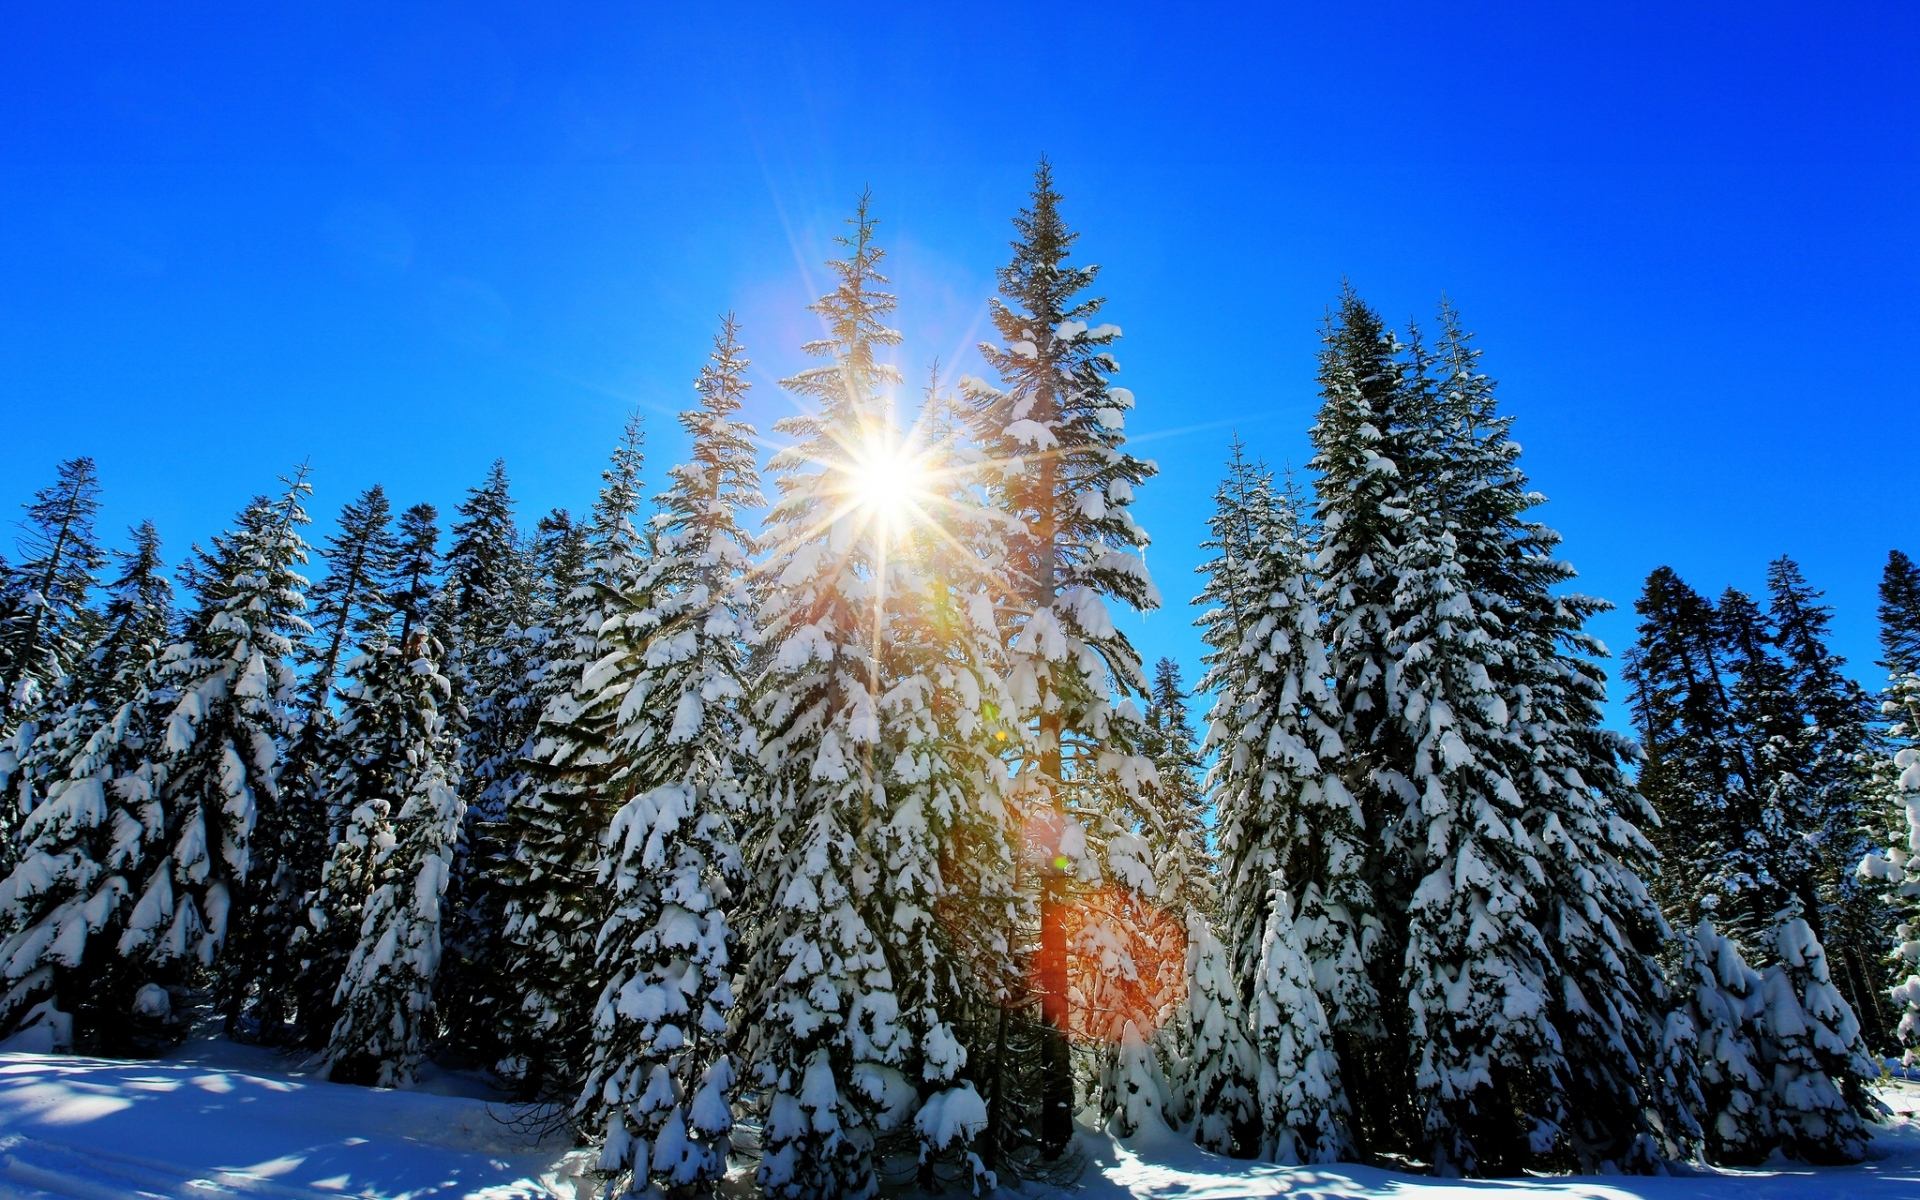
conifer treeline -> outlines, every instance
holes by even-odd
[[[1203,728],[1174,662],[1147,671],[1112,611],[1157,605],[1131,503],[1155,468],[1129,452],[1113,343],[1043,164],[992,305],[991,380],[932,381],[911,424],[902,420],[877,225],[862,200],[821,300],[817,364],[784,382],[804,413],[781,421],[764,500],[740,330],[724,322],[682,421],[691,449],[649,505],[638,423],[626,428],[585,521],[558,510],[523,529],[501,463],[462,502],[446,534],[429,504],[399,514],[377,485],[345,506],[309,585],[302,474],[175,570],[191,601],[176,609],[154,529],[141,525],[106,581],[93,463],[76,458],[31,502],[20,560],[0,570],[0,778],[8,803],[0,909],[0,1027],[107,1054],[161,1050],[209,1003],[230,1035],[305,1050],[339,1080],[405,1086],[426,1058],[489,1069],[522,1097],[568,1111],[616,1190],[706,1187],[727,1170],[742,1121],[756,1128],[754,1174],[770,1196],[868,1196],[886,1176],[984,1186],[1062,1155],[1081,1102],[1123,1135],[1170,1124],[1217,1151],[1289,1162],[1418,1160],[1443,1173],[1651,1167],[1675,1158],[1859,1157],[1873,1108],[1864,1042],[1920,1037],[1920,898],[1920,572],[1896,554],[1882,596],[1897,724],[1888,728],[1824,645],[1828,613],[1789,561],[1774,564],[1767,611],[1734,592],[1714,607],[1663,570],[1650,579],[1629,678],[1646,754],[1601,725],[1605,683],[1585,624],[1604,604],[1572,593],[1471,337],[1445,306],[1431,346],[1345,292],[1324,331],[1310,498],[1235,446],[1208,531]],[[1914,974],[1889,995],[1888,944]]]

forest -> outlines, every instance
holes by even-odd
[[[1224,1155],[1282,1163],[1359,1162],[1471,1177],[1862,1159],[1883,1108],[1873,1089],[1920,1028],[1920,566],[1895,549],[1885,562],[1872,688],[1830,649],[1831,608],[1790,557],[1768,565],[1765,596],[1702,593],[1664,566],[1646,578],[1619,681],[1634,729],[1608,728],[1606,656],[1587,628],[1608,602],[1578,594],[1466,318],[1442,302],[1429,328],[1394,329],[1350,286],[1334,296],[1321,335],[1311,463],[1297,476],[1235,439],[1206,526],[1201,580],[1152,579],[1132,505],[1157,468],[1128,444],[1137,399],[1119,380],[1113,325],[1044,161],[1015,219],[978,378],[906,377],[877,217],[863,196],[840,239],[807,368],[782,383],[798,405],[764,434],[742,421],[753,331],[721,319],[680,419],[692,451],[648,484],[641,418],[616,431],[591,513],[518,513],[504,459],[447,515],[376,486],[348,500],[318,546],[305,533],[318,480],[300,468],[242,505],[228,528],[171,557],[150,522],[111,545],[92,459],[72,457],[27,502],[19,547],[0,572],[0,1031],[76,1054],[161,1055],[199,1023],[309,1061],[332,1081],[405,1089],[429,1061],[478,1073],[594,1150],[610,1195],[702,1194],[739,1169],[768,1197],[865,1197],[892,1185],[982,1191],[1059,1169],[1080,1121],[1126,1136],[1168,1130]],[[1145,663],[1118,618],[1198,588],[1205,661]]]

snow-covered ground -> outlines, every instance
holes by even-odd
[[[264,1051],[208,1040],[192,1043],[165,1062],[134,1062],[21,1053],[0,1054],[0,1196],[28,1198],[263,1197],[296,1200],[313,1197],[582,1198],[592,1190],[574,1176],[582,1156],[569,1153],[566,1136],[527,1129],[512,1107],[491,1101],[469,1079],[429,1074],[421,1091],[395,1092],[336,1085],[289,1073],[286,1062]],[[1362,1167],[1290,1168],[1252,1165],[1213,1156],[1172,1135],[1122,1145],[1091,1134],[1080,1138],[1087,1169],[1076,1187],[1025,1185],[1012,1194],[1035,1200],[1165,1197],[1187,1200],[1280,1196],[1293,1200],[1493,1200],[1505,1196],[1587,1200],[1748,1200],[1754,1198],[1909,1200],[1920,1196],[1920,1085],[1900,1082],[1884,1094],[1897,1113],[1875,1142],[1875,1159],[1855,1167],[1816,1170],[1795,1165],[1657,1178],[1558,1178],[1533,1181],[1437,1181]]]

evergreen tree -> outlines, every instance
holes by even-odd
[[[1148,538],[1130,514],[1135,488],[1153,474],[1153,465],[1126,451],[1124,429],[1133,394],[1111,384],[1118,327],[1095,323],[1101,300],[1086,294],[1098,269],[1068,262],[1075,237],[1061,218],[1050,165],[1041,161],[1028,205],[1015,220],[1014,257],[999,273],[999,293],[990,306],[1000,344],[980,347],[1002,387],[966,380],[973,430],[986,460],[1000,467],[986,485],[988,507],[1012,520],[1007,538],[1006,593],[1000,598],[1010,657],[1008,680],[1018,722],[1031,730],[1034,760],[1019,775],[1032,783],[1029,801],[1066,845],[1051,847],[1041,884],[1039,953],[1034,973],[1047,1032],[1042,1044],[1043,1097],[1037,1134],[1046,1151],[1058,1155],[1071,1135],[1072,1092],[1068,1054],[1068,873],[1088,874],[1069,859],[1074,827],[1096,819],[1094,811],[1074,814],[1075,800],[1098,805],[1104,776],[1131,797],[1151,775],[1131,754],[1141,739],[1139,715],[1130,698],[1148,687],[1137,653],[1107,611],[1110,599],[1144,610],[1159,602],[1141,556]]]
[[[1770,1071],[1771,1102],[1778,1116],[1781,1146],[1791,1158],[1816,1163],[1856,1162],[1864,1157],[1871,1135],[1867,1125],[1886,1111],[1866,1085],[1880,1073],[1863,1049],[1855,1015],[1830,978],[1821,944],[1794,904],[1782,913],[1774,931],[1777,962],[1763,974],[1760,1009],[1761,1053]]]
[[[1656,1028],[1667,1005],[1659,956],[1669,933],[1644,884],[1653,867],[1652,847],[1638,828],[1654,814],[1622,767],[1636,753],[1631,741],[1603,727],[1607,677],[1594,663],[1607,652],[1584,626],[1610,604],[1563,590],[1577,575],[1558,555],[1559,534],[1528,515],[1541,501],[1520,469],[1509,417],[1498,411],[1493,380],[1480,369],[1480,354],[1451,306],[1442,304],[1438,355],[1428,360],[1414,339],[1415,377],[1432,407],[1433,446],[1443,485],[1435,492],[1453,512],[1455,546],[1473,602],[1489,612],[1512,646],[1491,663],[1490,682],[1511,733],[1505,772],[1520,796],[1521,871],[1543,873],[1539,913],[1531,919],[1552,950],[1546,1011],[1582,1103],[1560,1120],[1555,1102],[1535,1100],[1532,1161],[1651,1169],[1657,1164],[1659,1131],[1649,1120],[1645,1082],[1657,1053]],[[1538,1058],[1528,1066],[1537,1089],[1556,1067]]]
[[[167,636],[171,589],[161,571],[158,536],[149,522],[133,530],[133,550],[119,553],[122,574],[109,586],[103,635],[70,678],[85,684],[65,689],[66,702],[30,750],[16,781],[27,817],[21,832],[21,860],[0,888],[0,1030],[47,1019],[54,1026],[56,1047],[126,1052],[135,1048],[128,1038],[138,977],[120,960],[118,943],[127,925],[136,873],[159,852],[163,823],[153,790],[151,685]]]
[[[696,383],[701,406],[680,417],[692,440],[688,463],[676,467],[663,502],[657,548],[625,622],[645,639],[645,659],[610,674],[633,680],[619,705],[614,743],[621,793],[630,796],[613,818],[603,879],[614,890],[614,906],[599,934],[597,975],[606,980],[594,1010],[591,1060],[577,1112],[604,1140],[600,1165],[625,1193],[710,1186],[725,1174],[739,1068],[727,1044],[735,934],[727,912],[743,880],[736,826],[752,782],[753,728],[745,719],[745,650],[756,641],[746,582],[754,543],[741,524],[743,511],[761,506],[752,429],[735,418],[747,390],[746,360],[729,316]],[[605,506],[626,503],[616,464]]]
[[[614,751],[614,732],[639,677],[646,637],[630,619],[644,607],[642,539],[634,527],[640,499],[641,435],[637,417],[630,420],[606,472],[590,529],[557,545],[547,576],[568,590],[556,605],[540,698],[543,715],[529,757],[528,779],[513,797],[509,813],[511,858],[500,865],[507,969],[518,999],[509,1045],[513,1057],[498,1069],[530,1094],[547,1093],[574,1099],[584,1070],[598,976],[581,986],[594,961],[594,937],[607,913],[608,899],[594,881],[602,843],[618,802],[615,793],[622,766]],[[565,565],[575,556],[587,560],[575,571]]]
[[[1874,705],[1865,690],[1845,673],[1845,660],[1828,649],[1831,612],[1791,558],[1783,556],[1768,567],[1769,609],[1798,724],[1792,748],[1794,770],[1806,799],[1813,894],[1818,907],[1808,911],[1814,931],[1831,951],[1837,987],[1862,1024],[1862,1038],[1875,1047],[1891,1048],[1895,1039],[1883,1002],[1890,980],[1865,947],[1885,945],[1889,936],[1880,899],[1862,886],[1855,870],[1878,831],[1874,777],[1883,746],[1873,727]]]
[[[1689,1006],[1689,1023],[1696,1035],[1699,1086],[1703,1102],[1699,1115],[1708,1160],[1732,1166],[1762,1161],[1775,1147],[1779,1119],[1756,1039],[1762,1004],[1762,978],[1750,968],[1732,941],[1719,933],[1710,920],[1702,918],[1685,948],[1686,995]]]
[[[170,701],[156,767],[166,846],[143,881],[121,946],[162,978],[179,983],[195,963],[211,966],[236,922],[248,919],[243,906],[249,882],[271,879],[282,866],[270,843],[263,851],[255,830],[273,821],[279,800],[277,777],[281,748],[290,728],[297,681],[291,663],[293,641],[308,631],[302,617],[304,580],[295,572],[307,553],[298,528],[307,521],[301,500],[310,490],[302,474],[276,500],[256,500],[241,516],[240,525],[203,564],[203,611],[188,623],[189,638],[168,648],[158,671]],[[224,981],[229,996],[237,995],[259,976],[244,962],[228,962]]]
[[[1268,915],[1253,993],[1252,1016],[1257,1048],[1256,1091],[1261,1134],[1260,1157],[1289,1164],[1337,1161],[1349,1145],[1345,1130],[1347,1103],[1341,1086],[1330,1024],[1311,977],[1307,956],[1295,930],[1287,893],[1277,890]]]
[[[99,483],[92,458],[78,457],[60,463],[55,482],[37,492],[29,504],[20,542],[21,560],[7,571],[12,583],[0,597],[0,736],[44,701],[43,692],[54,685],[86,648],[87,601],[106,558],[96,539],[93,524],[99,505]],[[22,813],[7,822],[6,832],[11,833]]]
[[[1880,640],[1884,656],[1880,664],[1896,677],[1920,673],[1920,567],[1898,549],[1890,551],[1879,587]]]
[[[1734,807],[1748,796],[1746,763],[1731,725],[1733,706],[1725,684],[1713,604],[1663,565],[1650,574],[1634,610],[1642,617],[1636,642],[1625,656],[1633,718],[1643,751],[1638,786],[1659,817],[1652,837],[1662,860],[1671,866],[1655,880],[1656,893],[1677,922],[1690,926],[1703,916],[1721,912],[1736,891],[1722,869],[1744,842],[1743,811]]]
[[[400,519],[395,568],[387,598],[390,628],[373,630],[356,656],[345,664],[338,719],[329,722],[323,763],[317,771],[330,842],[313,893],[306,900],[306,923],[289,940],[289,953],[299,966],[294,987],[297,1042],[313,1048],[326,1045],[338,1017],[334,994],[357,942],[365,905],[375,886],[375,866],[392,844],[391,816],[411,788],[408,751],[426,738],[418,724],[424,710],[407,700],[403,676],[425,642],[436,571],[437,511],[423,503],[408,509]]]
[[[1907,1048],[1906,1059],[1911,1065],[1920,1050],[1920,674],[1909,673],[1896,681],[1888,703],[1895,719],[1888,733],[1896,746],[1890,765],[1888,791],[1896,816],[1892,846],[1883,854],[1877,854],[1862,863],[1862,872],[1888,883],[1895,927],[1892,940],[1895,983],[1889,994],[1900,1012],[1896,1034]]]
[[[451,1041],[486,1062],[498,1060],[519,998],[511,994],[501,955],[505,896],[498,866],[510,856],[505,819],[510,798],[526,778],[519,759],[540,713],[528,702],[533,670],[527,631],[539,623],[532,610],[533,573],[522,551],[505,463],[496,460],[482,484],[470,490],[456,512],[432,625],[452,693],[443,714],[459,748],[448,776],[458,780],[464,820],[447,897],[446,962],[439,981]]]
[[[827,360],[783,384],[813,408],[775,425],[793,443],[771,460],[779,491],[764,526],[772,583],[762,615],[769,664],[756,688],[755,718],[763,737],[759,763],[765,774],[748,855],[756,888],[741,1010],[746,1051],[766,1100],[759,1184],[770,1196],[868,1196],[875,1190],[873,1140],[901,1122],[907,1035],[898,1022],[900,1004],[877,926],[879,823],[885,819],[876,636],[876,541],[869,515],[856,502],[860,454],[886,453],[882,387],[899,382],[896,370],[875,360],[876,351],[900,340],[882,321],[895,303],[887,293],[864,197],[834,267],[836,287],[814,305],[827,334],[807,348]]]
[[[448,771],[440,708],[451,689],[434,664],[431,638],[414,638],[412,661],[396,677],[405,717],[404,765],[396,764],[407,787],[389,832],[380,829],[380,810],[372,805],[354,822],[378,850],[374,869],[377,882],[364,907],[356,944],[334,996],[339,1013],[328,1043],[325,1069],[332,1080],[392,1087],[410,1086],[436,1026],[434,985],[441,955],[442,909],[462,818],[460,794]]]

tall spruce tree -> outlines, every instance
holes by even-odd
[[[1053,828],[1057,844],[1044,849],[1040,899],[1040,941],[1034,976],[1047,1032],[1042,1043],[1043,1098],[1037,1133],[1048,1153],[1062,1152],[1070,1136],[1073,1101],[1069,1055],[1069,890],[1076,876],[1099,875],[1088,853],[1072,854],[1113,782],[1130,797],[1152,778],[1152,765],[1132,755],[1141,738],[1139,713],[1129,697],[1148,688],[1139,657],[1107,608],[1115,600],[1144,611],[1159,602],[1141,556],[1148,538],[1130,514],[1135,489],[1155,468],[1125,449],[1125,421],[1134,396],[1109,381],[1117,366],[1110,350],[1121,332],[1113,324],[1094,324],[1103,301],[1087,294],[1098,268],[1068,261],[1076,236],[1061,218],[1050,165],[1041,161],[1028,205],[1016,218],[1012,260],[999,271],[999,294],[990,304],[999,343],[980,347],[1001,387],[965,380],[975,440],[998,471],[986,484],[988,505],[1018,523],[1009,528],[1001,620],[1009,641],[1009,684],[1018,721],[1031,729],[1033,760],[1019,773],[1030,789],[1026,801],[1045,815],[1034,827]]]
[[[1890,550],[1878,590],[1879,600],[1880,641],[1883,653],[1880,664],[1896,677],[1909,674],[1920,674],[1920,567],[1902,551]]]
[[[497,867],[512,851],[504,841],[507,803],[524,774],[518,759],[539,712],[527,703],[530,667],[526,631],[537,623],[530,608],[533,574],[523,554],[505,462],[496,459],[483,482],[467,493],[452,524],[432,626],[451,693],[443,714],[459,748],[448,774],[459,782],[463,823],[447,898],[448,919],[443,934],[446,961],[438,979],[452,1040],[485,1062],[498,1060],[518,998],[509,994],[501,960],[504,897]]]
[[[613,908],[599,932],[596,975],[605,980],[594,1009],[591,1060],[576,1111],[603,1140],[599,1165],[625,1194],[710,1186],[726,1173],[734,1096],[743,1078],[727,1041],[736,935],[728,912],[744,880],[737,830],[754,777],[755,734],[746,713],[746,651],[757,640],[746,582],[754,546],[742,514],[761,505],[752,429],[735,418],[747,391],[746,359],[729,316],[696,385],[701,405],[680,418],[691,439],[689,462],[674,468],[658,526],[658,547],[621,623],[638,635],[644,656],[623,671],[595,670],[631,682],[619,698],[612,741],[620,794],[628,797],[612,819],[602,883],[613,890]]]
[[[46,1019],[56,1048],[126,1053],[137,1049],[129,1037],[137,976],[119,956],[139,870],[160,851],[164,826],[153,790],[153,674],[167,643],[170,595],[153,526],[148,522],[133,530],[131,551],[118,552],[122,573],[109,586],[103,634],[68,680],[85,681],[65,690],[65,702],[33,745],[14,781],[26,819],[21,831],[20,860],[0,890],[0,1031]]]
[[[450,742],[444,737],[440,709],[451,689],[433,661],[435,647],[430,636],[419,635],[406,650],[408,665],[389,676],[397,688],[403,729],[396,781],[406,786],[393,813],[390,832],[379,828],[380,809],[368,807],[369,818],[355,817],[356,828],[373,827],[366,841],[376,847],[375,884],[361,914],[358,941],[349,957],[334,998],[339,1013],[327,1045],[325,1070],[334,1081],[409,1087],[437,1026],[435,984],[442,950],[443,902],[452,869],[462,815],[458,788],[448,771]]]
[[[1523,874],[1544,871],[1536,929],[1549,932],[1547,1014],[1582,1102],[1560,1121],[1551,1102],[1533,1101],[1535,1129],[1553,1122],[1553,1144],[1544,1151],[1538,1138],[1527,1151],[1534,1162],[1651,1169],[1659,1158],[1658,1131],[1649,1121],[1645,1084],[1658,1048],[1654,1030],[1667,1006],[1659,955],[1668,931],[1645,886],[1653,867],[1652,847],[1640,829],[1654,814],[1623,768],[1636,754],[1629,740],[1603,726],[1607,678],[1595,663],[1606,651],[1584,628],[1610,604],[1565,590],[1577,573],[1559,557],[1560,535],[1529,515],[1540,500],[1517,463],[1520,451],[1469,334],[1450,304],[1441,305],[1441,338],[1422,390],[1432,397],[1436,455],[1446,482],[1437,494],[1452,502],[1455,544],[1473,602],[1489,611],[1514,648],[1494,662],[1490,682],[1512,732],[1505,771],[1520,796],[1521,826],[1533,843],[1520,858]],[[1544,1080],[1553,1068],[1538,1058],[1526,1068]]]
[[[45,690],[52,687],[85,649],[88,598],[106,558],[97,541],[93,525],[99,506],[99,486],[94,461],[88,457],[77,457],[60,463],[54,483],[38,491],[29,504],[19,544],[21,559],[7,570],[13,584],[0,595],[0,737],[43,702]],[[16,814],[5,827],[10,834],[23,814]]]
[[[528,776],[509,807],[511,857],[499,866],[506,895],[503,920],[507,969],[518,1001],[504,1074],[529,1094],[551,1094],[571,1102],[579,1093],[599,978],[593,975],[594,941],[610,902],[594,880],[607,830],[618,805],[620,764],[613,737],[643,661],[646,636],[631,620],[644,605],[645,543],[636,526],[641,498],[642,440],[637,415],[628,422],[607,470],[581,552],[586,561],[555,607],[539,696],[543,712],[528,761]],[[550,572],[556,585],[567,583],[564,567]]]
[[[164,814],[167,848],[144,879],[122,945],[165,982],[186,982],[194,965],[211,966],[235,926],[250,919],[244,906],[250,882],[271,878],[281,867],[275,845],[262,846],[256,831],[276,817],[280,757],[292,726],[297,683],[292,661],[293,643],[309,631],[303,618],[305,580],[296,572],[308,553],[298,529],[308,521],[301,503],[310,490],[302,471],[276,498],[256,500],[241,516],[238,530],[218,542],[216,552],[202,563],[202,610],[187,622],[189,638],[168,648],[158,671],[170,699],[157,765],[160,806]],[[258,979],[256,964],[228,961],[221,981],[228,997],[240,995]]]
[[[875,356],[900,337],[883,323],[895,300],[884,291],[873,221],[863,197],[833,268],[836,286],[814,305],[826,335],[806,348],[826,360],[783,384],[810,407],[774,427],[793,441],[770,464],[778,490],[763,531],[772,581],[762,617],[769,657],[754,700],[764,774],[749,851],[755,934],[743,964],[745,1047],[766,1100],[759,1183],[771,1196],[864,1196],[877,1187],[873,1157],[875,1137],[900,1124],[907,1037],[898,1023],[900,1004],[877,926],[892,915],[877,913],[879,829],[886,803],[881,775],[875,536],[869,514],[854,502],[859,461],[889,430],[881,389],[898,382],[898,372]]]
[[[328,845],[311,894],[305,899],[306,921],[289,940],[288,954],[299,964],[294,990],[295,1041],[312,1049],[326,1045],[338,1018],[334,993],[358,939],[364,907],[375,886],[375,868],[392,840],[391,817],[409,789],[408,747],[419,744],[422,734],[408,723],[419,719],[422,709],[407,703],[400,676],[412,662],[406,647],[421,647],[435,593],[437,511],[429,504],[411,506],[399,519],[393,573],[384,599],[389,611],[385,627],[372,629],[341,668],[337,717],[328,721],[322,760],[315,770],[319,808],[326,818]]]
[[[1258,1066],[1259,1119],[1243,1132],[1238,1143],[1243,1152],[1328,1154],[1345,1144],[1322,1134],[1339,1121],[1323,1083],[1289,1074],[1310,1069],[1336,1081],[1335,1030],[1370,1030],[1378,1019],[1379,1000],[1366,969],[1366,947],[1377,935],[1378,920],[1362,865],[1367,853],[1359,810],[1337,771],[1343,751],[1339,710],[1311,573],[1311,553],[1298,511],[1236,447],[1211,525],[1217,556],[1206,565],[1204,635],[1211,648],[1204,688],[1214,694],[1206,745],[1216,756],[1209,782],[1215,800],[1223,882],[1223,919],[1240,1005],[1269,1031]],[[1303,956],[1312,992],[1296,995],[1294,955]],[[1314,1008],[1325,1015],[1296,1029],[1290,1043],[1282,1035]],[[1326,1044],[1297,1041],[1317,1028]],[[1317,1096],[1324,1108],[1302,1107]]]

